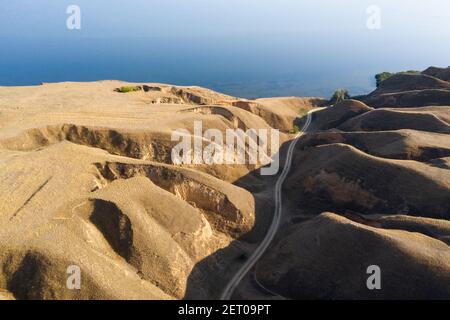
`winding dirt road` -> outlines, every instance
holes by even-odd
[[[284,183],[291,168],[293,152],[297,143],[302,136],[308,129],[312,121],[312,114],[317,111],[321,110],[323,108],[318,108],[308,112],[307,116],[307,120],[301,131],[300,131],[290,143],[287,154],[285,164],[283,170],[276,183],[274,191],[275,210],[273,220],[265,237],[250,257],[229,282],[226,286],[219,300],[229,300],[233,294],[236,288],[244,277],[258,261],[272,242],[279,228],[282,215],[282,196],[281,191]]]

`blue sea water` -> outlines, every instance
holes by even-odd
[[[86,81],[116,79],[134,82],[159,82],[183,85],[199,85],[236,96],[251,98],[274,96],[330,96],[336,88],[346,88],[354,95],[367,93],[374,89],[374,74],[383,71],[421,70],[431,65],[446,66],[450,65],[450,20],[445,16],[434,17],[439,8],[425,14],[422,20],[417,19],[420,10],[416,8],[405,16],[405,9],[393,7],[392,2],[380,1],[391,9],[385,10],[382,30],[368,30],[366,26],[366,8],[370,1],[349,1],[355,4],[344,8],[336,7],[335,2],[282,0],[281,2],[264,0],[206,2],[202,0],[148,0],[131,0],[127,3],[141,6],[133,9],[120,7],[117,1],[106,2],[102,0],[92,1],[80,0],[82,11],[82,30],[69,30],[65,29],[66,6],[70,1],[32,1],[18,0],[0,10],[0,85],[35,85],[43,82]],[[102,11],[96,8],[100,3],[111,5]],[[320,2],[329,3],[328,7],[315,5]],[[238,3],[247,3],[246,7],[237,8]],[[402,18],[408,25],[401,24]]]

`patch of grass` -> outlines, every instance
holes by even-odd
[[[376,83],[376,87],[379,87],[383,81],[387,80],[395,74],[388,72],[383,72],[375,75]]]
[[[307,118],[307,115],[310,109],[309,108],[305,108],[300,110],[297,118],[294,120],[293,125],[291,132],[292,134],[296,134],[300,132],[304,126],[306,122]]]
[[[115,90],[116,92],[125,93],[140,91],[142,90],[142,87],[138,86],[123,86],[119,88],[118,88]]]
[[[393,73],[389,72],[382,72],[375,75],[376,85],[376,87],[379,87],[383,81],[384,81],[395,75],[403,73],[410,74],[419,74],[422,72],[415,70],[407,70],[409,71]]]

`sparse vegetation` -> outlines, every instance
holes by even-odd
[[[344,89],[337,89],[330,100],[331,105],[332,104],[336,104],[337,103],[351,98],[350,97],[348,90]]]
[[[0,220],[0,248],[0,299],[150,300],[227,298],[231,296],[246,299],[259,296],[288,299],[441,299],[449,299],[450,256],[447,252],[450,244],[449,184],[450,130],[447,121],[450,102],[450,91],[443,82],[429,76],[402,74],[388,80],[359,103],[350,99],[325,109],[338,85],[324,98],[276,97],[253,101],[241,100],[199,87],[175,87],[157,84],[113,82],[47,84],[40,87],[1,87],[0,92],[0,191],[3,198]],[[383,251],[382,270],[368,270],[372,287],[383,285],[382,295],[357,288],[366,271],[356,267],[378,262]],[[70,292],[63,287],[68,262],[83,269],[70,268],[72,288],[82,283],[82,290]],[[255,277],[239,282],[246,270],[257,266]],[[255,254],[253,242],[264,236],[265,244]],[[280,139],[267,139],[273,128],[280,129]],[[266,177],[259,169],[266,164],[274,175]],[[181,314],[209,313],[186,307]],[[265,153],[275,153],[275,163],[267,163]],[[256,141],[245,140],[251,131],[257,131]],[[448,77],[450,70],[430,70]],[[258,289],[259,282],[270,285],[270,290]],[[304,135],[296,148],[291,139]],[[204,129],[217,128],[213,138]],[[360,94],[355,86],[346,88],[353,94]],[[335,96],[345,99],[347,93],[343,90]],[[250,130],[239,140],[240,129]],[[180,142],[170,138],[175,129]],[[205,120],[201,129],[194,121]],[[123,86],[140,86],[141,90],[131,89]],[[272,142],[286,143],[278,148]],[[238,161],[242,150],[244,163]],[[200,151],[202,158],[193,162]],[[63,224],[73,217],[73,224]],[[256,260],[266,247],[266,254]],[[237,247],[234,239],[242,239]],[[273,227],[266,233],[269,222]]]
[[[308,108],[302,108],[299,112],[297,119],[294,121],[291,133],[295,134],[299,133],[305,124],[306,123],[308,111],[311,110]]]
[[[123,86],[121,87],[116,89],[116,92],[125,93],[134,92],[142,90],[142,87],[138,86]]]
[[[393,74],[389,72],[383,72],[375,75],[376,83],[376,87],[379,87],[381,83],[391,77]]]

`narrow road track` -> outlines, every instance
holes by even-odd
[[[287,154],[283,170],[276,183],[274,191],[275,210],[273,220],[265,237],[263,240],[245,263],[228,283],[219,299],[222,300],[229,300],[233,294],[236,288],[244,277],[258,261],[267,249],[273,240],[277,232],[280,225],[282,214],[282,196],[281,191],[284,183],[291,168],[292,162],[292,158],[295,147],[303,134],[307,131],[312,121],[312,114],[317,111],[321,110],[323,108],[318,108],[308,112],[307,116],[307,120],[301,131],[300,131],[290,143]]]

